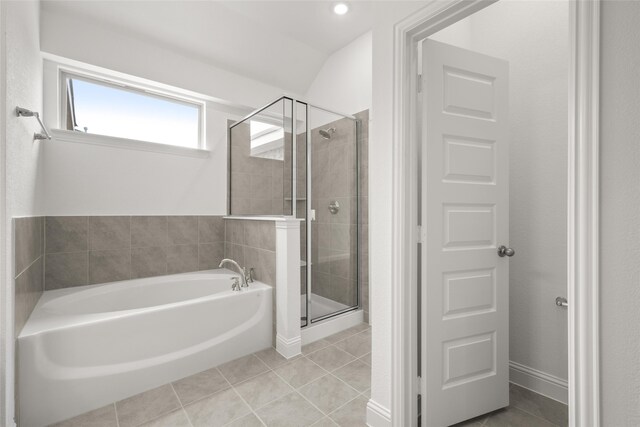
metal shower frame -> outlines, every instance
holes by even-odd
[[[306,281],[306,323],[303,327],[309,326],[314,323],[362,308],[361,303],[360,258],[360,237],[361,233],[360,214],[360,168],[361,120],[352,115],[339,112],[315,105],[301,99],[284,95],[255,110],[229,126],[228,131],[228,167],[227,200],[228,212],[232,217],[231,204],[231,130],[237,125],[243,123],[281,101],[286,106],[287,101],[291,102],[292,163],[291,173],[292,185],[291,203],[292,203],[291,215],[282,215],[297,218],[297,138],[298,104],[305,105],[306,144],[307,148],[306,159],[306,215],[305,219],[306,227]],[[311,269],[311,239],[312,231],[311,210],[312,179],[311,168],[312,164],[311,131],[309,124],[309,107],[328,113],[352,120],[355,125],[356,195],[356,253],[356,305],[311,320],[310,310],[312,290]],[[245,216],[274,216],[272,215],[241,215]],[[283,118],[287,116],[283,113]]]

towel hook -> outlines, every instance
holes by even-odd
[[[16,107],[16,115],[19,117],[35,117],[40,125],[44,133],[34,133],[34,139],[37,140],[46,140],[44,139],[50,140],[52,138],[44,124],[41,120],[38,112],[36,112],[20,107]]]

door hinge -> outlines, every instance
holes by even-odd
[[[418,395],[419,395],[422,393],[423,383],[422,377],[418,376],[419,377],[415,377],[414,386],[414,393]]]
[[[422,92],[422,75],[420,74],[418,74],[417,83],[416,81],[417,88],[417,92],[420,93]]]
[[[422,243],[422,228],[419,224],[417,227],[417,243]]]

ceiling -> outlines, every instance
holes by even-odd
[[[296,94],[304,94],[327,58],[334,52],[369,30],[373,23],[372,4],[368,1],[349,1],[351,10],[347,15],[337,16],[331,11],[335,2],[329,1],[107,1],[64,1],[50,0],[42,2],[43,11],[75,16],[85,21],[89,20],[155,43],[210,64],[272,85]]]

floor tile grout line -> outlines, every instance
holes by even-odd
[[[309,382],[305,384],[304,384],[297,388],[294,387],[289,384],[279,375],[274,370],[274,374],[276,375],[283,381],[293,388],[294,392],[296,393],[320,412],[323,416],[318,420],[315,422],[319,421],[327,415],[323,410],[318,407],[312,402],[303,395],[299,390],[307,385],[312,383],[320,378],[321,378],[327,375],[324,375]]]
[[[182,406],[190,406],[195,403],[211,397],[224,391],[234,388],[229,382],[216,367],[210,369],[216,369],[221,377],[226,382],[227,386],[214,392],[207,394],[187,403]],[[172,387],[174,382],[180,381],[183,379],[191,377],[189,376],[172,382],[171,381]],[[181,399],[178,397],[181,404],[183,404]],[[201,371],[200,373],[205,371]],[[197,373],[193,375],[197,375]],[[186,408],[185,411],[186,413]]]
[[[119,419],[118,414],[116,402],[113,402],[114,409],[116,418],[116,423],[117,427],[120,427]]]
[[[331,375],[338,380],[353,390],[358,394],[361,394],[370,389],[368,387],[365,391],[361,392],[354,387],[349,384],[345,381],[340,378],[331,372],[330,371],[330,375]]]
[[[512,408],[519,410],[538,419],[542,420],[554,426],[555,427],[560,427],[554,422],[543,417],[532,413],[524,409],[517,406],[513,406]]]
[[[334,374],[334,372],[353,362],[354,361],[352,361],[333,371],[324,370],[328,372],[329,375],[331,375],[355,391],[359,394],[362,394],[359,391]],[[321,365],[315,364],[322,369],[325,369],[320,366]],[[312,382],[318,380],[316,379],[307,384],[309,384]],[[316,363],[312,360],[308,359],[313,363]],[[371,388],[369,386],[369,388],[367,390]]]
[[[169,383],[172,389],[174,394],[178,400],[180,407],[182,411],[186,417],[189,424],[189,426],[193,427],[193,425],[181,399],[180,398],[176,390],[175,389],[173,382]]]
[[[347,402],[330,412],[327,416],[333,420],[333,419],[330,415],[335,413],[345,407],[349,404],[354,401],[360,397],[360,393],[353,398],[354,399],[349,399]],[[337,421],[336,424],[338,424]]]
[[[294,387],[289,384],[273,370],[270,370],[273,374],[277,376],[280,380],[284,382],[284,384],[291,388],[291,391],[288,392],[284,395],[273,399],[254,409],[251,405],[247,403],[252,411],[255,412],[265,407],[274,402],[296,390]],[[237,390],[235,386],[232,386],[237,393],[242,397],[241,393]],[[269,372],[269,371],[265,373],[265,374]],[[258,377],[253,377],[256,378]],[[241,384],[243,383],[238,383]]]
[[[251,406],[244,398],[234,386],[232,384],[231,389],[236,395],[242,400],[249,410],[249,413],[245,414],[233,419],[228,422],[224,424],[225,426],[230,424],[252,413],[257,416]],[[262,422],[260,418],[258,419]]]
[[[332,372],[342,368],[347,365],[355,361],[356,360],[358,360],[358,358],[343,350],[339,348],[334,345],[331,345],[337,348],[336,349],[341,351],[353,358],[353,360],[351,360],[348,362],[342,365],[341,365],[334,369],[330,371],[325,368],[322,368],[330,372]],[[318,363],[314,362],[313,360],[309,358],[309,359],[317,365],[321,367]],[[328,348],[327,346],[325,349]]]
[[[516,405],[511,405],[511,404],[508,406],[517,409],[530,415],[543,420],[551,424],[556,427],[561,427],[553,421],[543,416],[535,414],[526,410],[526,409],[520,407]],[[546,397],[532,390],[529,390],[533,393],[535,393],[541,396]],[[548,399],[552,400],[554,399],[547,398]]]

